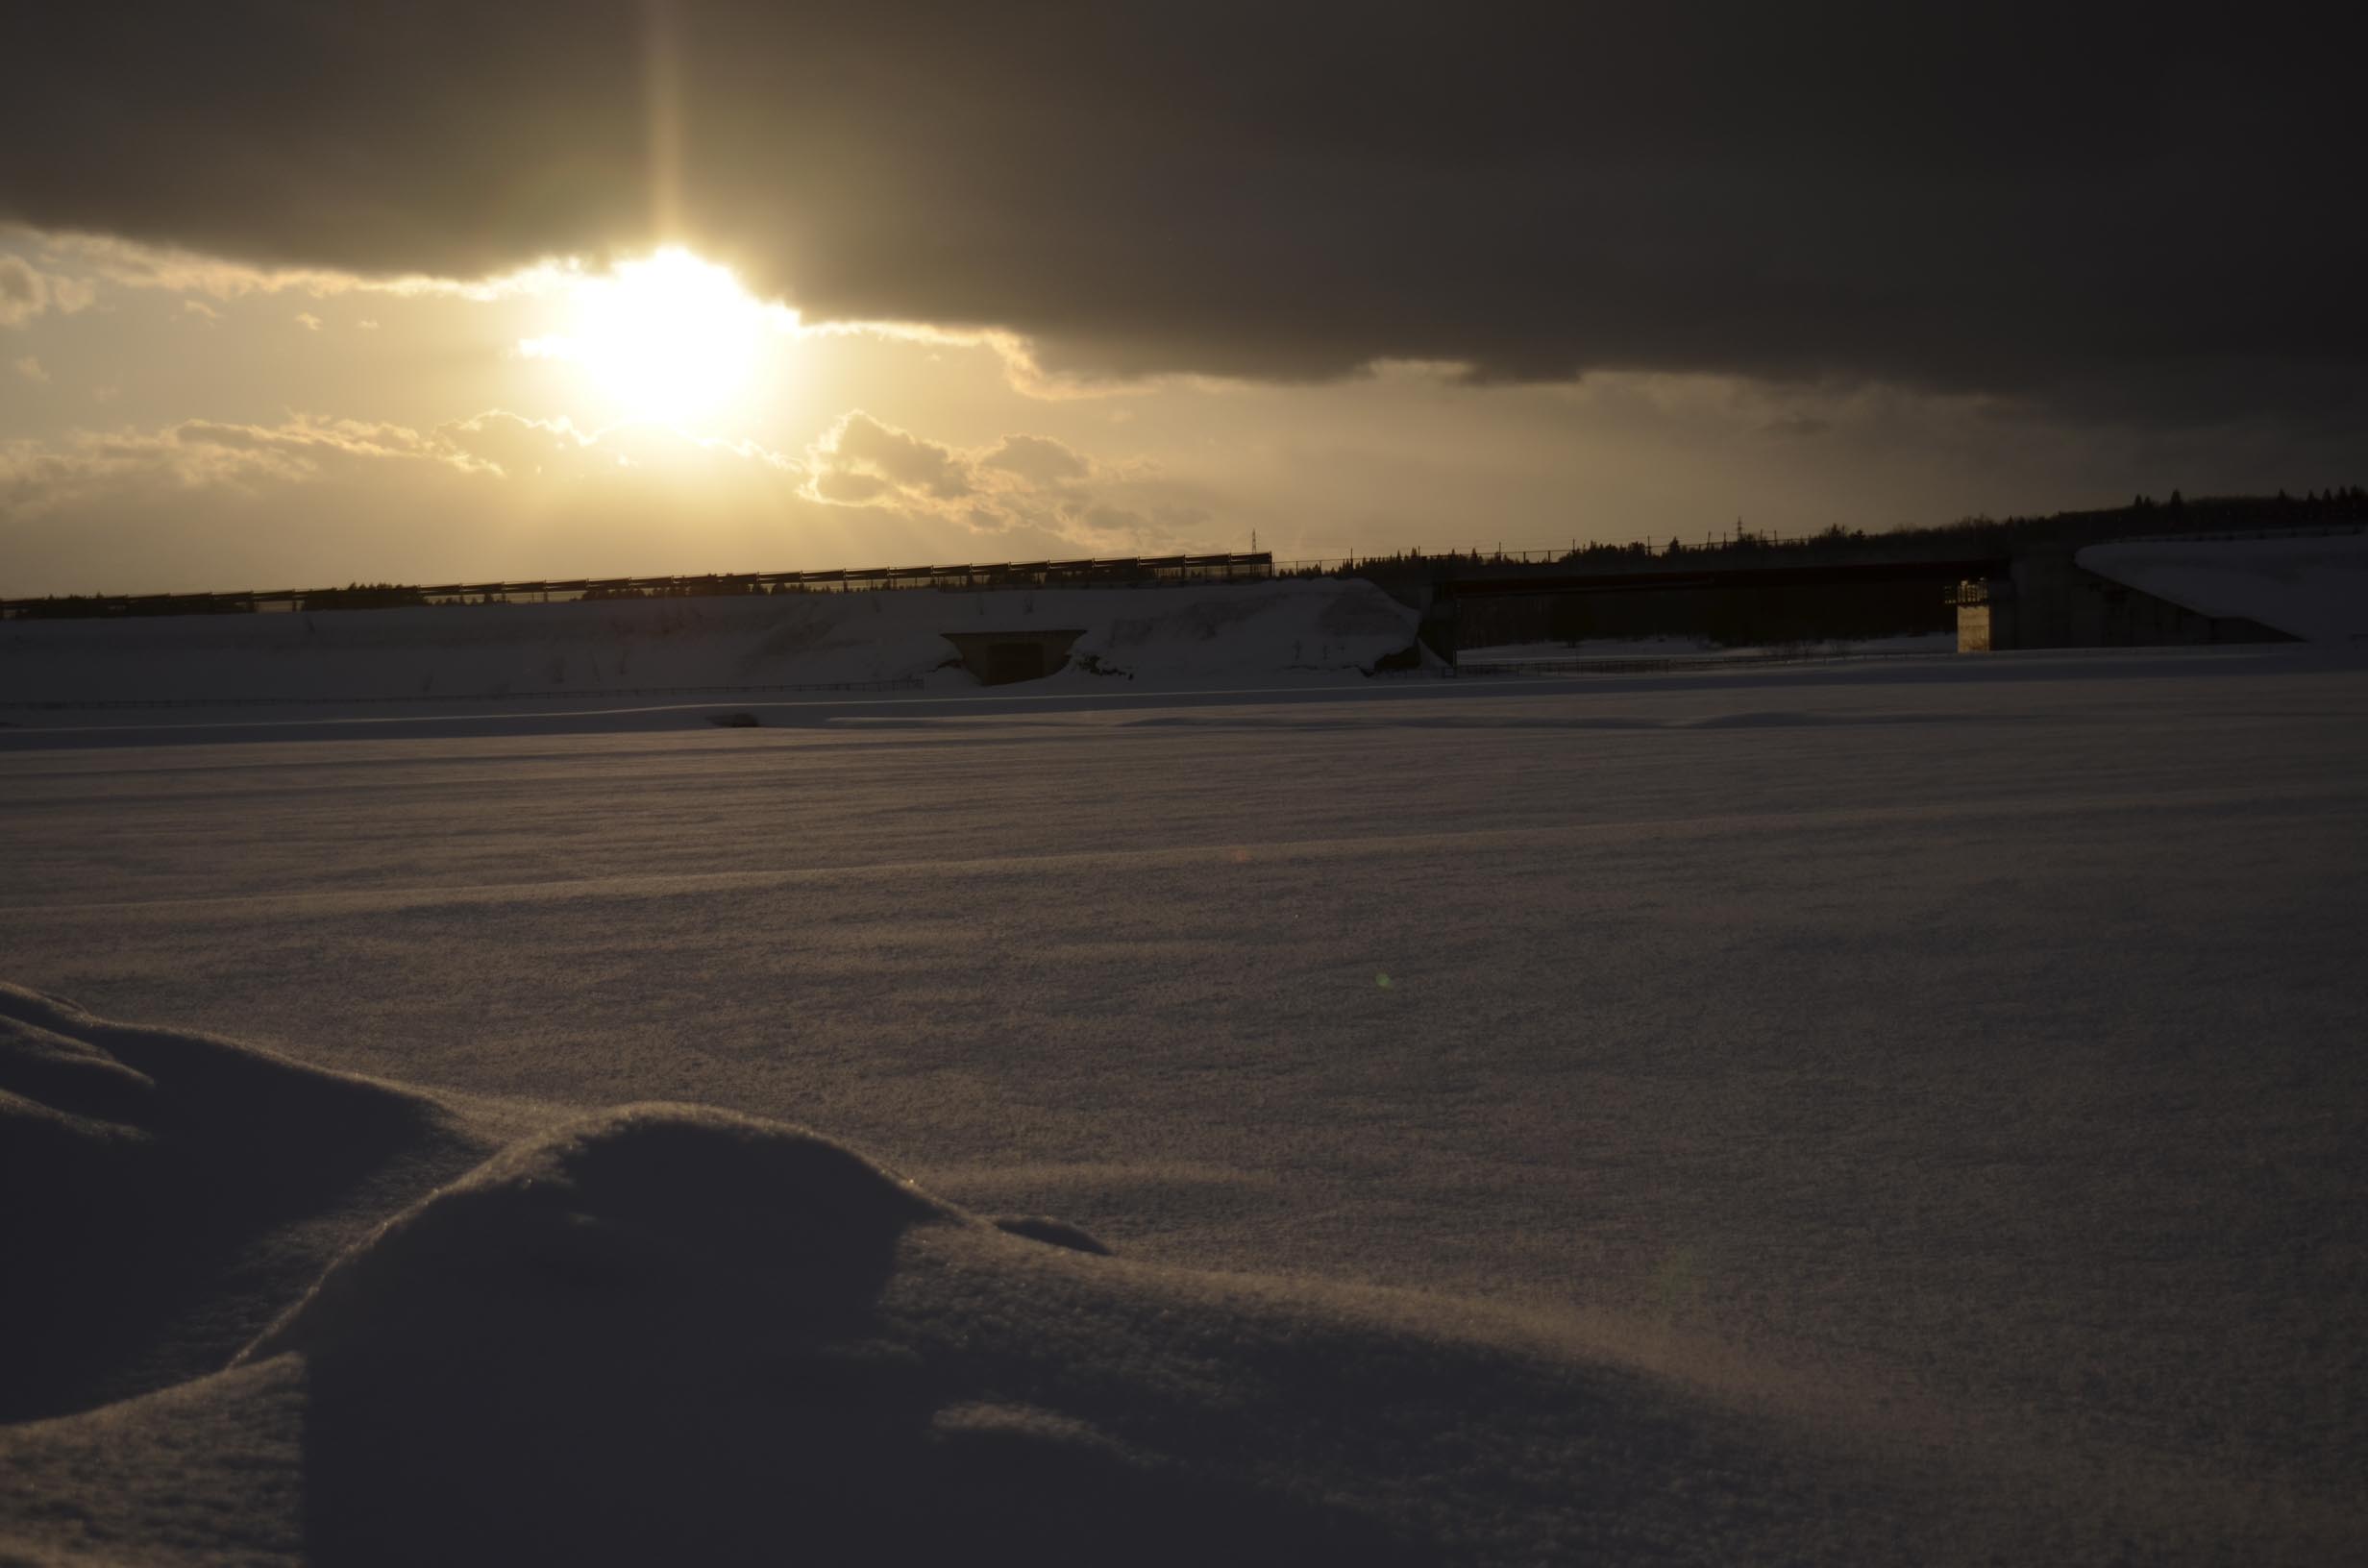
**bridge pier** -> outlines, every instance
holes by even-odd
[[[1418,597],[1418,640],[1451,669],[1457,664],[1459,644],[1459,619],[1457,599],[1451,588],[1443,584],[1425,584]]]

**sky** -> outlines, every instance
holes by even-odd
[[[12,22],[0,74],[0,596],[765,570],[1267,548],[1281,557],[1887,527],[2187,495],[2358,483],[2368,444],[2368,220],[2351,81],[2363,23],[2278,6],[1640,7],[760,5],[725,0],[284,5],[46,8]]]

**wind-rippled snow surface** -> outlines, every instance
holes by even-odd
[[[2368,1456],[2368,987],[2359,975],[2368,841],[2368,670],[2277,648],[1255,691],[739,703],[755,723],[719,728],[704,706],[166,727],[0,728],[0,1556],[154,1561],[2335,1561],[2368,1553],[2357,1478]]]

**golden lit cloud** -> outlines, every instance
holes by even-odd
[[[17,255],[0,254],[0,328],[17,328],[52,309],[67,315],[86,307],[92,302],[93,289],[82,280],[44,273]]]
[[[1085,554],[1190,548],[1207,529],[1210,514],[1161,490],[1148,464],[1102,465],[1054,438],[1028,434],[1007,435],[982,448],[967,449],[939,443],[855,410],[841,417],[805,452],[803,497],[832,507],[884,510],[955,524],[973,535],[1029,535]]]
[[[162,480],[182,490],[317,479],[337,462],[397,459],[426,462],[463,472],[495,472],[493,464],[442,434],[382,423],[300,415],[272,427],[192,419],[153,430],[80,431],[54,442],[20,439],[0,443],[0,516],[26,519],[113,490]]]
[[[204,295],[216,301],[291,293],[319,298],[357,293],[410,298],[452,298],[483,303],[552,291],[582,273],[581,263],[571,259],[548,259],[489,277],[466,280],[412,274],[369,275],[329,268],[263,266],[173,247],[152,245],[110,235],[50,232],[33,236],[51,263],[72,269],[87,280],[127,288]]]

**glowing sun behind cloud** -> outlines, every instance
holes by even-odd
[[[569,330],[520,342],[525,355],[572,362],[615,408],[628,417],[678,423],[710,418],[729,412],[751,384],[764,338],[783,320],[794,326],[794,316],[781,307],[762,305],[748,294],[729,270],[673,247],[642,259],[619,262],[606,274],[577,277],[571,283]]]

